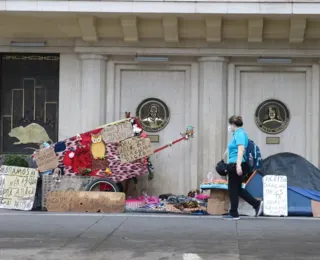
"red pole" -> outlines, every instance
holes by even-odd
[[[186,139],[186,137],[181,137],[181,138],[176,140],[171,143],[159,148],[155,150],[154,149],[154,153],[156,153],[165,149],[170,146],[172,146],[172,145],[177,143],[181,141]]]

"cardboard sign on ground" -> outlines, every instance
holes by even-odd
[[[263,177],[263,193],[264,207],[263,211],[265,216],[288,216],[288,206],[287,183],[287,176],[277,175],[267,175]]]
[[[23,210],[27,211],[32,209],[34,202],[38,177],[38,173],[36,169],[26,168],[23,167],[7,166],[2,165],[0,168],[0,208],[10,209]]]
[[[125,120],[127,121],[120,122],[116,124],[111,124],[106,126],[102,131],[103,140],[107,143],[112,142],[119,142],[128,138],[132,137],[133,131],[132,125],[130,121],[129,120]]]
[[[151,142],[149,138],[144,138],[135,137],[124,140],[120,144],[119,152],[120,154],[121,163],[124,163],[133,162],[137,160],[153,154],[153,148]]]
[[[59,176],[44,174],[42,177],[42,207],[46,208],[47,197],[50,192],[57,191],[86,191],[88,186],[92,181],[96,179],[95,177],[85,176],[66,176],[68,175]]]
[[[53,147],[47,147],[49,148],[45,148],[36,153],[35,157],[36,163],[40,172],[43,172],[54,169],[59,165],[58,157],[57,157]]]
[[[62,191],[56,191],[48,193],[47,204],[47,210],[51,212],[89,212],[94,213],[98,212],[105,213],[120,213],[124,212],[125,206],[125,193],[109,192],[92,192],[82,191],[78,192]]]

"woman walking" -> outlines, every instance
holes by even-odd
[[[242,188],[242,181],[245,174],[249,173],[250,169],[245,157],[245,151],[248,145],[248,136],[242,127],[243,123],[242,117],[238,116],[233,116],[229,118],[229,122],[228,131],[234,133],[228,145],[228,165],[227,169],[228,173],[228,190],[231,207],[228,215],[223,217],[223,219],[230,220],[239,220],[238,206],[239,204],[239,197],[240,197],[250,204],[255,210],[256,216],[257,217],[261,215],[263,210],[263,201],[256,200],[248,191]]]

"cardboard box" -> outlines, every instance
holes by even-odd
[[[208,199],[208,201],[207,212],[211,215],[221,215],[227,213],[229,208],[229,202],[228,200],[212,199]]]
[[[210,199],[208,199],[208,201],[207,212],[212,215],[221,215],[227,213],[229,209],[229,201],[228,192],[227,190],[219,189],[211,189],[210,192]]]
[[[210,192],[210,199],[217,199],[224,200],[227,195],[228,198],[228,191],[223,189],[211,189]]]

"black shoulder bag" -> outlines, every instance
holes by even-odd
[[[217,163],[216,168],[216,172],[221,176],[227,176],[228,172],[227,169],[228,165],[229,164],[225,163],[224,159],[223,159]],[[223,158],[227,155],[228,149],[226,149],[226,151],[224,153],[222,158]]]

